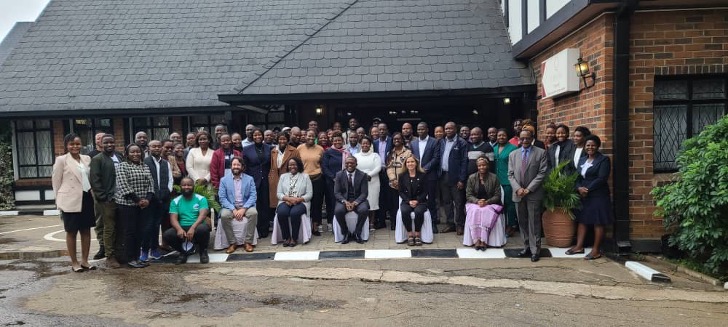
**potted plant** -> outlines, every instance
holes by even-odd
[[[574,224],[574,216],[572,210],[580,207],[580,199],[575,188],[576,182],[578,175],[575,173],[568,175],[563,172],[564,167],[572,163],[570,160],[562,162],[549,173],[546,178],[543,185],[545,192],[543,202],[544,206],[547,210],[542,214],[542,223],[547,245],[559,247],[568,247],[572,245],[575,231]]]

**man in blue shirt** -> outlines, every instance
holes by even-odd
[[[246,252],[253,252],[253,247],[254,235],[258,219],[258,213],[256,208],[257,194],[255,182],[250,175],[243,173],[246,167],[242,158],[238,157],[234,157],[231,162],[231,175],[227,175],[221,180],[218,194],[222,208],[221,213],[221,219],[222,227],[229,245],[225,253],[232,254],[237,248],[237,240],[234,234],[232,222],[234,219],[241,222],[244,218],[248,220],[245,231],[244,248]],[[262,196],[268,196],[267,192]]]
[[[194,193],[194,182],[190,177],[185,177],[181,182],[182,194],[171,201],[169,210],[171,227],[164,232],[163,237],[165,242],[180,253],[180,254],[175,264],[181,264],[186,263],[188,254],[182,247],[182,243],[186,241],[193,242],[197,247],[200,258],[200,263],[209,263],[209,256],[207,250],[210,238],[210,228],[205,220],[208,216],[209,210],[207,199],[200,195]]]

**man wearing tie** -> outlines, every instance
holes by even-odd
[[[357,169],[357,159],[350,155],[345,162],[345,170],[336,173],[334,189],[336,203],[334,211],[335,218],[340,226],[343,236],[341,243],[346,245],[352,238],[358,243],[365,243],[361,237],[361,233],[368,216],[369,206],[367,199],[368,193],[368,184],[367,175],[363,172]],[[353,210],[357,215],[357,222],[354,234],[350,233],[345,219],[345,215]]]
[[[532,146],[534,139],[533,133],[527,130],[522,130],[519,135],[522,147],[518,150],[511,152],[509,156],[508,169],[508,177],[513,190],[512,200],[517,204],[517,214],[519,226],[524,242],[524,249],[519,253],[519,257],[531,257],[531,261],[536,263],[540,258],[541,236],[541,221],[542,203],[544,192],[542,186],[548,167],[545,150]]]
[[[423,170],[425,171],[427,180],[427,206],[432,218],[432,229],[434,233],[438,233],[437,224],[439,222],[436,198],[437,183],[440,159],[438,142],[433,137],[429,137],[428,123],[424,122],[420,122],[417,126],[417,133],[418,137],[413,139],[410,144],[413,156],[417,157]]]

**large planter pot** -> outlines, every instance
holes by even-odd
[[[555,208],[554,211],[546,210],[542,216],[542,226],[544,230],[546,245],[563,248],[571,246],[574,237],[575,229],[574,227],[575,223],[571,218],[568,211],[562,208]]]

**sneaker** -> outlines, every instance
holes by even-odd
[[[207,251],[206,249],[204,250],[200,250],[199,259],[200,257],[200,263],[205,264],[209,263],[209,256]]]
[[[99,250],[93,257],[94,260],[99,260],[105,257],[105,248],[104,246],[100,246]]]
[[[149,251],[142,251],[140,252],[139,261],[144,262],[145,262],[149,261],[148,252]]]
[[[176,261],[175,260],[175,264],[183,264],[187,262],[187,255],[183,254],[180,253]]]
[[[327,224],[327,228],[330,233],[333,233],[334,232],[333,227],[333,225],[331,224]]]
[[[152,249],[149,256],[154,260],[158,260],[161,259],[162,256],[159,250],[160,249]]]
[[[323,231],[323,225],[319,225],[317,229],[318,233],[322,233]]]
[[[127,265],[132,268],[143,268],[147,266],[136,260],[134,260],[129,262],[128,261]]]

